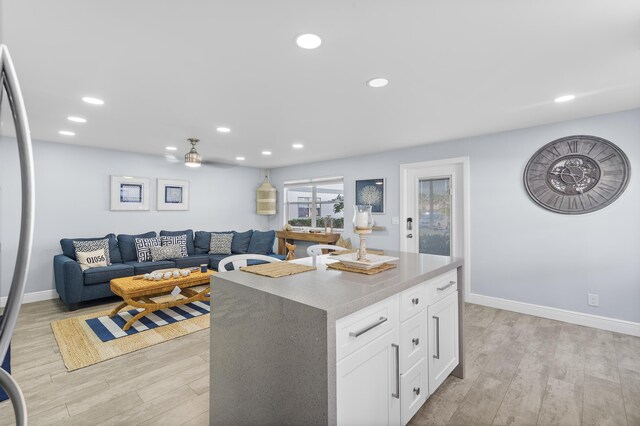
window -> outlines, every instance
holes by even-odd
[[[333,229],[343,229],[344,225],[343,211],[344,207],[344,192],[343,177],[326,179],[311,179],[292,182],[285,182],[284,186],[285,192],[284,200],[285,222],[295,227],[324,227],[326,218],[329,217],[333,219]]]

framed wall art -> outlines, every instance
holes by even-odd
[[[110,175],[111,186],[110,195],[110,211],[119,211],[123,210],[130,211],[142,211],[149,210],[149,202],[150,178],[145,178],[126,176],[118,176]]]
[[[356,188],[355,205],[372,205],[372,214],[384,214],[385,204],[385,178],[380,178],[376,179],[355,180]]]
[[[157,179],[157,210],[188,210],[189,206],[189,181],[185,180],[179,180]]]

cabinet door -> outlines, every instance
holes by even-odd
[[[337,425],[400,425],[399,374],[399,367],[398,334],[397,329],[383,335],[337,363]]]
[[[458,293],[457,290],[438,302],[428,307],[428,328],[429,348],[428,353],[429,394],[432,394],[448,376],[458,364]]]

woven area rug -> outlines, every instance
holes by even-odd
[[[92,365],[192,333],[209,328],[210,324],[210,314],[205,314],[136,333],[123,337],[104,342],[97,336],[87,323],[87,319],[96,318],[108,315],[110,310],[97,312],[52,322],[51,326],[65,365],[68,371],[72,371]]]

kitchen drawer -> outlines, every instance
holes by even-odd
[[[457,276],[457,269],[452,271],[450,271],[425,283],[426,295],[428,301],[428,305],[431,305],[441,300],[458,289]]]
[[[405,322],[400,323],[400,372],[404,373],[417,362],[422,358],[426,356],[428,342],[426,334],[427,325],[426,318],[426,312],[422,311]]]
[[[424,285],[420,284],[402,292],[399,294],[400,300],[400,320],[404,321],[419,313],[424,311],[424,307],[426,306],[425,291]]]
[[[398,294],[347,316],[336,321],[336,357],[338,361],[361,348],[378,337],[393,329],[398,330]]]
[[[401,376],[401,391],[400,395],[401,407],[401,424],[405,426],[425,402],[428,395],[428,384],[427,363],[425,358],[421,358],[409,371]]]

